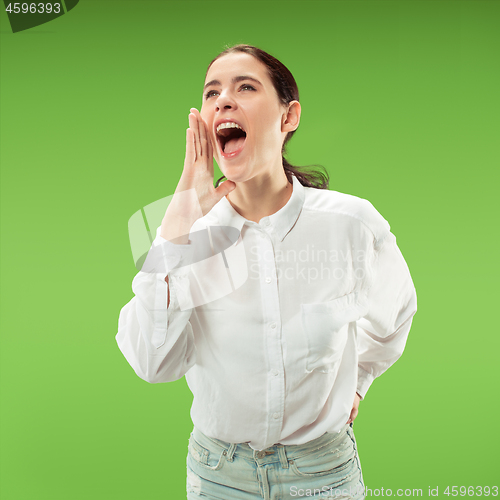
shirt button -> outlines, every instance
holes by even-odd
[[[272,328],[270,329],[275,329],[277,325],[274,321],[273,323],[271,323],[270,327]]]
[[[279,374],[278,370],[274,369],[273,371],[272,369],[272,375],[274,376],[278,376]]]
[[[271,277],[266,277],[265,281],[266,281],[267,284],[271,283],[272,279],[271,281]]]
[[[265,238],[265,234],[264,233],[260,233],[260,236],[263,240]]]
[[[280,415],[280,414],[276,412],[276,413],[273,414],[273,418],[275,419],[279,419]]]
[[[269,226],[270,225],[270,221],[269,219],[265,219],[263,222],[264,227],[265,226]]]

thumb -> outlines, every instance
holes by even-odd
[[[236,184],[232,181],[228,180],[226,180],[218,186],[215,190],[216,196],[220,199],[228,194],[236,188]]]

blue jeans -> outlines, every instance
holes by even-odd
[[[187,499],[232,500],[283,500],[317,498],[353,499],[358,500],[364,499],[364,485],[352,426],[346,425],[338,434],[327,433],[316,439],[301,445],[276,445],[261,451],[254,450],[246,444],[233,444],[207,437],[195,428],[190,436],[187,461]]]

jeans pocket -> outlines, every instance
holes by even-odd
[[[306,455],[294,459],[289,462],[292,472],[296,475],[302,477],[312,477],[331,476],[333,482],[341,481],[350,474],[353,468],[357,467],[356,459],[356,453],[352,441],[347,433],[341,441],[331,445],[326,446]]]
[[[308,350],[306,362],[306,372],[316,371],[323,373],[337,372],[347,340],[349,323],[355,321],[363,315],[363,308],[358,301],[358,292],[352,292],[346,295],[327,302],[306,304],[301,304],[301,316],[302,326],[307,340]]]
[[[189,440],[188,449],[188,456],[196,462],[196,463],[204,468],[215,471],[221,469],[224,464],[227,451],[222,449],[216,450],[215,447],[208,448],[203,446],[194,439],[193,435],[191,435]]]

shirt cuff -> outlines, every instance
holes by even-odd
[[[367,391],[374,380],[373,376],[365,370],[358,365],[358,371],[357,392],[361,397],[361,399],[364,399]]]

